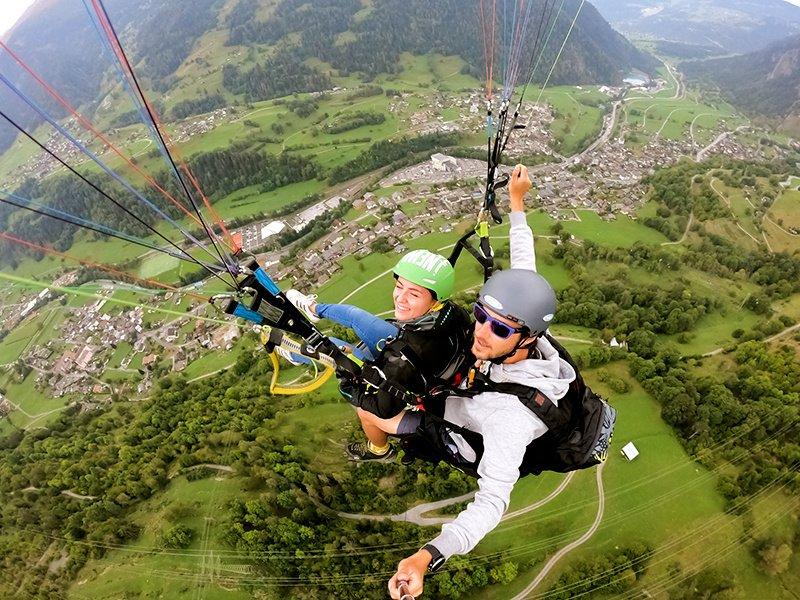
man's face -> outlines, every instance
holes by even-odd
[[[488,360],[502,356],[512,351],[520,340],[522,333],[515,333],[505,339],[501,338],[492,332],[491,323],[488,319],[483,323],[475,322],[474,337],[472,349],[472,353],[478,360]],[[513,328],[518,326],[516,323],[499,315],[490,309],[484,306],[483,308],[489,316]]]

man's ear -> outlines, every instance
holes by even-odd
[[[535,346],[538,340],[538,336],[528,336],[526,340],[520,344],[519,349],[529,349]]]

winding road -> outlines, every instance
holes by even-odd
[[[379,515],[356,513],[336,512],[340,517],[353,520],[371,520],[376,521],[387,520],[413,523],[422,526],[430,526],[448,523],[455,519],[455,516],[423,517],[424,514],[452,505],[472,499],[476,495],[474,491],[457,497],[421,504],[401,513],[393,515]],[[559,486],[546,497],[523,508],[507,513],[501,518],[501,522],[526,514],[543,506],[557,497],[567,486],[574,476],[574,472],[569,472]]]
[[[530,584],[512,599],[514,600],[524,600],[530,596],[533,592],[547,576],[561,559],[567,554],[590,539],[598,529],[604,515],[605,503],[604,491],[602,477],[602,473],[605,463],[603,463],[596,470],[596,479],[598,491],[598,509],[594,521],[589,530],[576,540],[567,545],[552,556]]]

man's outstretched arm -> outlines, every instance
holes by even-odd
[[[531,270],[536,271],[536,265],[533,233],[527,223],[524,202],[524,196],[531,187],[531,182],[529,178],[527,167],[517,164],[512,173],[509,185],[510,207],[510,258],[511,268]]]

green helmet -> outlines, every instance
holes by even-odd
[[[393,269],[394,274],[431,291],[438,300],[446,300],[452,295],[454,286],[455,272],[453,267],[446,258],[438,254],[425,250],[415,250],[404,255]]]

